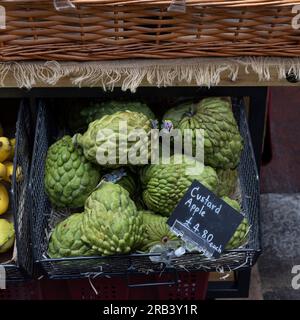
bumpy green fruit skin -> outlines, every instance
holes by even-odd
[[[82,241],[81,237],[82,235],[81,230],[81,226],[83,218],[83,213],[75,213],[58,224],[54,229],[51,235],[48,251],[48,255],[52,258],[70,257],[83,256],[91,256],[96,254],[96,252],[90,248],[87,244]]]
[[[86,120],[86,125],[96,120],[101,118],[106,115],[111,115],[117,112],[129,111],[141,113],[148,117],[148,119],[155,119],[154,115],[150,108],[144,103],[134,101],[134,102],[117,101],[111,100],[113,101],[109,101],[98,103],[93,103],[88,107],[83,109],[80,113],[82,118]]]
[[[0,219],[0,253],[4,253],[11,249],[14,244],[15,236],[15,232],[13,223],[10,222],[5,219]]]
[[[168,217],[163,217],[150,211],[139,211],[139,213],[142,217],[143,223],[145,230],[143,241],[141,245],[141,251],[149,251],[150,248],[158,244],[165,245],[170,241],[179,239],[171,232],[169,227],[167,223]]]
[[[163,119],[165,121],[171,121],[174,127],[177,128],[180,122],[184,115],[185,114],[191,111],[191,109],[193,106],[193,104],[189,103],[185,103],[170,109],[164,114]]]
[[[95,166],[86,160],[84,156],[81,148],[75,147],[70,136],[65,136],[50,147],[47,153],[45,168],[45,178],[44,180],[46,192],[52,204],[58,207],[78,208],[83,206],[88,196],[95,188],[99,182],[100,178],[100,170]]]
[[[217,189],[217,193],[219,197],[228,196],[230,196],[235,192],[237,184],[238,174],[237,170],[235,168],[234,170],[230,169],[222,170],[224,169],[218,169],[216,170],[219,180],[219,184]]]
[[[226,246],[226,249],[229,250],[235,249],[241,246],[246,243],[248,239],[247,235],[248,235],[249,228],[249,224],[247,218],[244,218],[237,229],[232,237]],[[227,197],[223,197],[222,199],[233,208],[240,213],[241,209],[241,208],[238,202],[234,200]]]
[[[169,112],[164,116],[164,120],[168,118],[174,121],[173,125],[175,129],[185,130],[186,129],[204,129],[204,150],[205,164],[215,168],[224,168],[222,169],[236,168],[240,160],[240,157],[243,146],[242,139],[239,132],[238,127],[233,114],[229,100],[220,98],[206,98],[196,104],[191,104],[188,112],[186,112],[187,108],[187,104],[178,107],[179,111]],[[193,133],[193,153],[195,153],[196,139],[196,130]]]
[[[107,115],[98,120],[96,120],[90,124],[87,131],[83,135],[79,134],[75,136],[75,139],[79,145],[83,148],[85,157],[92,162],[104,165],[108,167],[116,168],[121,166],[120,162],[119,145],[119,141],[127,141],[127,148],[123,148],[122,152],[126,155],[134,144],[136,150],[140,150],[141,158],[147,161],[150,155],[149,148],[150,140],[148,136],[150,134],[151,126],[151,122],[144,114],[130,111],[116,112],[112,115]],[[128,137],[133,129],[140,129],[144,130],[147,136],[146,141],[140,140],[138,142],[134,141],[128,141]],[[99,159],[100,155],[104,155],[107,154],[108,150],[116,150],[115,163],[102,163]],[[120,131],[120,123],[126,121],[127,125],[127,133]],[[101,134],[101,139],[99,139],[99,131]],[[141,163],[133,163],[137,165]]]
[[[145,166],[141,171],[141,179],[143,191],[143,198],[144,202],[149,209],[165,216],[169,216],[177,205],[194,180],[197,180],[213,192],[216,190],[218,183],[218,178],[214,169],[205,165],[204,168],[200,163],[187,156],[183,156],[183,162],[179,164],[175,162],[179,155],[173,155],[170,160],[170,164],[156,164]],[[194,168],[197,164],[197,169],[193,172],[188,172],[188,168]]]
[[[82,227],[82,239],[101,255],[107,256],[117,254],[125,254],[131,252],[139,246],[143,238],[143,232],[142,219],[138,212],[134,203],[130,198],[128,191],[123,188],[119,185],[108,182],[103,182],[97,190],[93,192],[87,200],[85,206],[85,210]]]

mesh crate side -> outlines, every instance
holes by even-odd
[[[31,274],[33,266],[30,231],[30,219],[29,215],[30,209],[28,195],[28,187],[30,171],[31,151],[31,137],[32,139],[31,130],[32,130],[31,125],[30,110],[28,105],[23,102],[22,101],[18,117],[16,129],[16,144],[14,162],[14,168],[15,168],[12,181],[13,207],[17,239],[18,261],[21,266],[30,274]],[[21,168],[21,178],[19,178],[17,174],[18,168]]]
[[[16,140],[15,153],[13,161],[14,169],[11,186],[11,192],[12,210],[14,218],[14,223],[16,236],[17,254],[17,261],[8,265],[5,265],[7,283],[23,281],[31,275],[33,267],[31,244],[30,221],[30,212],[28,188],[31,158],[32,126],[30,111],[27,101],[21,101],[17,118],[15,136]]]
[[[32,168],[30,178],[30,185],[29,189],[31,202],[31,230],[33,237],[33,244],[34,260],[41,260],[43,255],[44,249],[43,244],[45,244],[45,237],[47,237],[47,221],[45,221],[50,214],[50,205],[45,194],[43,182],[44,174],[44,165],[46,154],[48,147],[48,132],[46,123],[47,111],[46,107],[40,103],[37,114],[36,127],[33,152],[34,156],[32,162]]]

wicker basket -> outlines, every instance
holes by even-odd
[[[0,30],[0,61],[39,60],[72,60],[76,61],[105,60],[136,58],[176,58],[216,56],[220,57],[243,56],[300,56],[299,41],[300,30],[292,29],[292,19],[297,15],[291,11],[294,5],[300,1],[281,0],[265,1],[246,0],[224,1],[186,0],[186,12],[169,11],[171,0],[73,0],[76,9],[56,11],[52,0],[28,1],[15,0],[7,1],[0,0],[0,5],[4,6],[6,11],[6,29]]]

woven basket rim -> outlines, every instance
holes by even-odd
[[[254,7],[259,7],[263,6],[265,7],[292,6],[300,4],[300,1],[286,0],[264,0],[260,1],[254,0],[193,0],[185,0],[187,6],[207,6],[212,7],[216,6],[227,7],[245,7],[249,6]],[[152,5],[166,5],[171,4],[172,0],[71,0],[72,3],[77,4],[93,4],[109,6],[120,5],[133,5],[137,6]],[[43,4],[50,3],[54,0],[38,0],[38,4],[36,0],[0,0],[0,4],[6,5],[21,4],[34,4],[38,5]]]
[[[75,61],[87,61],[153,58],[160,59],[169,58],[260,56],[299,57],[299,46],[300,24],[298,12],[300,1],[282,0],[259,1],[255,0],[186,0],[189,6],[184,12],[170,8],[171,0],[73,0],[77,9],[56,11],[52,0],[0,0],[3,23],[4,27],[0,29],[0,61],[44,60]]]

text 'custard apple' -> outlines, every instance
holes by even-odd
[[[245,217],[240,224],[232,237],[226,246],[226,250],[235,249],[245,244],[248,240],[248,234],[250,226],[249,225],[247,218]],[[227,197],[223,197],[222,200],[224,201],[234,209],[239,212],[241,211],[241,208],[238,202],[234,200]]]
[[[83,213],[75,213],[59,223],[54,229],[51,235],[49,246],[48,253],[51,258],[69,257],[84,256],[91,256],[97,254],[92,248],[83,242],[81,238],[82,234],[81,230],[81,226],[83,218]]]
[[[125,111],[123,112],[118,112],[114,114],[105,116],[98,120],[96,120],[89,125],[88,129],[83,135],[79,134],[75,136],[75,139],[79,145],[83,148],[85,157],[90,161],[109,167],[118,167],[125,163],[137,165],[147,163],[149,156],[149,147],[150,141],[149,136],[151,128],[151,122],[144,114],[130,111]],[[135,159],[137,163],[132,163],[132,159],[130,155],[138,157]],[[141,132],[145,133],[136,138],[136,135],[141,133]],[[123,130],[126,124],[127,130]]]
[[[170,227],[167,223],[168,217],[163,217],[150,211],[139,211],[139,213],[142,217],[143,221],[143,225],[145,230],[143,241],[141,248],[142,251],[148,251],[152,247],[159,244],[166,245],[169,241],[178,240],[178,238],[170,231]]]
[[[85,210],[82,227],[82,231],[83,235],[82,239],[101,255],[109,255],[129,253],[140,245],[143,238],[143,234],[142,219],[138,212],[134,203],[130,198],[128,191],[119,185],[108,182],[103,182],[96,191],[93,192],[87,200],[85,206]]]
[[[204,166],[197,161],[187,156],[183,156],[183,160],[182,163],[176,163],[178,158],[182,156],[177,154],[171,157],[170,164],[155,164],[144,167],[141,171],[141,177],[143,192],[143,199],[147,207],[151,210],[166,216],[170,215],[195,179],[213,192],[216,190],[218,183],[218,178],[214,169],[208,166]]]
[[[195,104],[191,103],[189,107],[186,103],[170,110],[165,114],[164,119],[173,121],[174,128],[182,130],[183,134],[185,129],[193,129],[193,138],[192,142],[194,155],[195,155],[196,137],[196,129],[204,129],[204,158],[205,164],[213,167],[226,169],[231,168],[236,168],[240,160],[241,151],[243,146],[241,137],[232,110],[230,100],[219,98],[207,98]]]
[[[99,169],[93,164],[87,161],[81,148],[75,147],[70,136],[65,136],[48,148],[45,167],[45,189],[48,196],[53,205],[60,207],[78,208],[83,206],[86,199],[98,184],[100,177]]]

